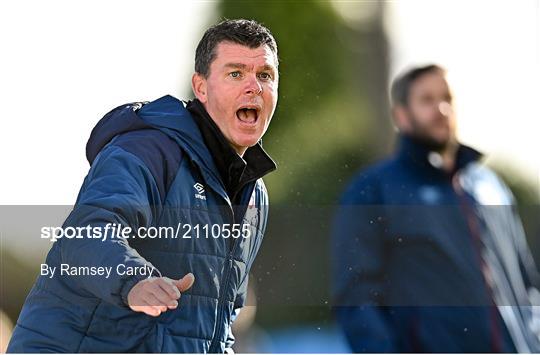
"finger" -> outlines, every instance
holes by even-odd
[[[157,284],[159,285],[161,289],[165,291],[171,298],[177,300],[180,296],[180,292],[176,286],[175,285],[173,280],[169,278],[165,277],[164,277],[159,280]]]
[[[144,313],[151,316],[156,317],[160,315],[161,311],[157,308],[151,305],[147,302],[145,301],[141,301],[142,305],[132,306],[129,307],[134,311]]]
[[[180,292],[183,292],[191,288],[194,283],[195,279],[194,275],[191,273],[186,274],[182,279],[178,280],[174,280],[174,282],[176,286]]]
[[[145,301],[151,306],[157,308],[160,312],[164,312],[168,309],[166,305],[157,298],[154,294],[150,293],[145,296]]]
[[[159,284],[154,284],[149,288],[149,292],[151,292],[159,302],[158,305],[162,305],[166,306],[170,308],[175,308],[178,304],[176,300],[172,297],[165,291],[161,288]]]

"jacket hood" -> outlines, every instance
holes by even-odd
[[[99,152],[117,135],[131,131],[145,129],[158,129],[175,141],[183,150],[193,162],[199,166],[206,180],[214,183],[224,189],[223,184],[220,179],[218,171],[196,123],[182,101],[170,95],[166,95],[152,102],[125,104],[114,109],[105,115],[97,124],[92,131],[86,146],[86,156],[91,165]]]
[[[119,106],[109,112],[96,124],[91,133],[86,145],[86,156],[88,161],[91,165],[100,151],[117,135],[131,131],[143,129],[152,128],[137,115],[135,111],[141,107],[142,107],[142,103],[132,103]]]

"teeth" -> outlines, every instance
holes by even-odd
[[[248,123],[253,123],[256,121],[257,117],[257,113],[255,109],[244,108],[237,111],[237,117],[242,121]]]

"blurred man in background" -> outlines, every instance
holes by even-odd
[[[399,146],[394,156],[362,171],[356,176],[343,195],[333,230],[333,261],[335,314],[355,352],[540,352],[538,317],[530,305],[539,304],[537,288],[540,280],[528,247],[512,194],[498,176],[480,162],[482,154],[458,142],[451,93],[443,68],[434,65],[411,69],[394,80],[391,90],[393,120],[399,132]]]

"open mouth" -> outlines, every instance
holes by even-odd
[[[259,108],[257,107],[253,107],[245,106],[247,107],[242,107],[236,111],[236,115],[239,120],[244,123],[249,124],[254,124],[257,122],[259,115]]]

